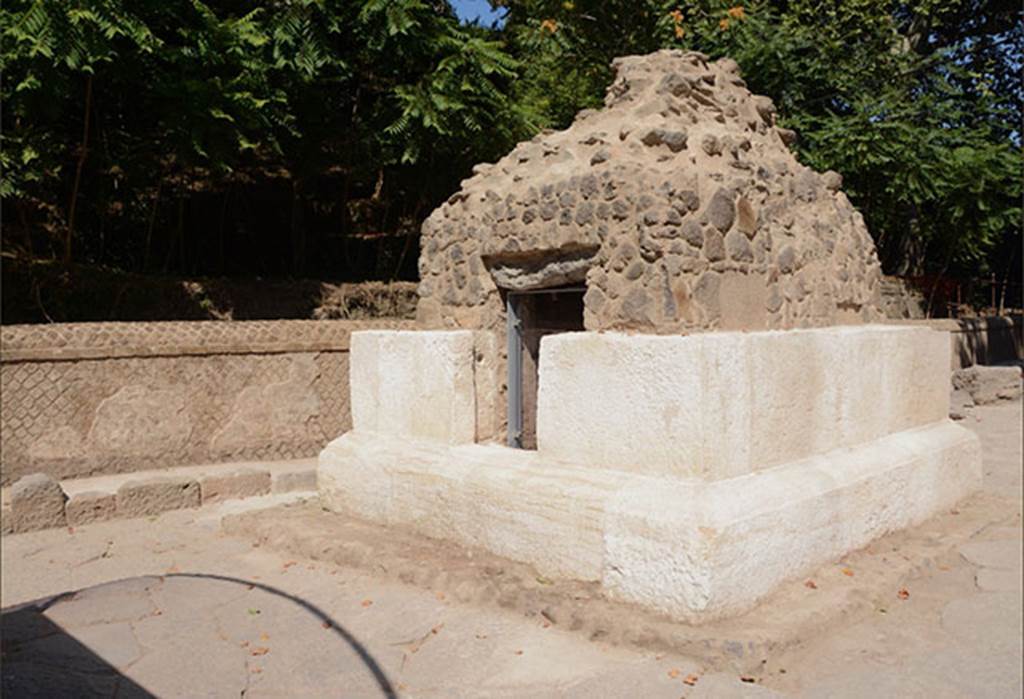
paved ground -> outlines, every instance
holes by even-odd
[[[973,516],[973,536],[918,577],[904,581],[906,600],[884,589],[860,616],[845,616],[814,638],[769,658],[747,683],[734,672],[709,672],[701,661],[627,646],[612,646],[496,605],[461,604],[451,595],[393,582],[385,570],[356,569],[292,558],[220,533],[218,509],[168,513],[161,517],[4,537],[2,555],[3,696],[289,697],[293,696],[514,697],[672,697],[787,696],[1012,697],[1021,696],[1021,411],[1020,404],[976,409],[979,421],[966,424],[979,432],[985,446],[986,492],[960,506],[965,521]]]

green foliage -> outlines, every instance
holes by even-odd
[[[773,97],[784,125],[800,133],[799,156],[818,170],[834,169],[844,176],[846,192],[865,215],[887,270],[897,273],[947,272],[950,268],[973,276],[988,270],[990,253],[1007,237],[1019,236],[1022,160],[1019,137],[1019,117],[1022,95],[1020,76],[1024,38],[1020,8],[1008,3],[973,0],[921,0],[893,3],[864,0],[791,0],[787,2],[700,0],[574,0],[507,0],[507,32],[516,51],[539,57],[527,67],[527,79],[517,94],[538,126],[565,127],[578,109],[595,106],[611,77],[609,63],[616,56],[672,47],[701,50],[714,58],[728,56],[737,60],[752,91]]]
[[[839,171],[852,200],[865,215],[887,270],[899,273],[1005,274],[1019,233],[1022,159],[1019,126],[1024,36],[1020,8],[1004,0],[787,0],[493,0],[508,11],[502,28],[461,24],[445,0],[67,0],[11,0],[0,9],[3,121],[0,136],[0,192],[4,199],[4,243],[38,256],[74,236],[74,259],[132,269],[305,274],[355,278],[414,274],[415,242],[359,253],[361,242],[399,233],[414,236],[423,217],[454,190],[476,162],[493,160],[541,128],[566,126],[579,109],[600,106],[615,57],[677,46],[736,58],[752,91],[773,97],[783,124],[799,132],[798,156],[816,169]]]
[[[40,230],[57,239],[69,230],[69,214],[77,205],[82,223],[74,227],[84,256],[111,257],[112,249],[96,232],[117,229],[118,263],[137,268],[150,260],[150,237],[155,227],[169,266],[189,266],[181,239],[203,192],[223,195],[247,186],[246,209],[262,206],[260,188],[270,188],[293,213],[285,228],[301,247],[307,210],[345,236],[381,230],[415,231],[419,219],[450,192],[478,158],[496,157],[527,131],[508,93],[518,64],[488,32],[460,24],[447,5],[414,0],[269,0],[241,4],[225,0],[80,0],[76,2],[11,0],[0,11],[4,103],[0,193],[17,205],[4,221],[25,227],[39,246]],[[293,271],[304,269],[308,253],[293,249]],[[340,190],[342,198],[311,198],[310,191]],[[266,226],[259,214],[246,225]],[[76,169],[84,169],[79,196]],[[175,199],[179,208],[161,205]]]

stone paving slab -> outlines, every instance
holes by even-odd
[[[1019,540],[1007,538],[997,540],[969,542],[959,548],[961,555],[968,561],[976,566],[1016,571],[1021,571],[1021,546]]]

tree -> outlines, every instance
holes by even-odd
[[[798,157],[819,170],[835,169],[868,222],[887,272],[1019,278],[1021,170],[1020,127],[1024,30],[1019,7],[1004,0],[782,0],[493,0],[508,10],[503,27],[462,25],[446,0],[133,0],[11,0],[0,9],[2,126],[0,154],[4,254],[178,274],[310,275],[339,280],[414,278],[418,225],[480,161],[492,161],[543,127],[565,127],[579,109],[600,106],[615,56],[679,46],[737,59],[752,90],[773,97],[784,125],[799,131]]]
[[[227,0],[180,2],[89,0],[13,1],[0,10],[4,114],[0,190],[5,200],[5,240],[19,240],[29,254],[50,246],[60,247],[62,259],[106,263],[130,269],[162,269],[189,273],[232,270],[232,258],[243,260],[235,269],[273,273],[386,276],[394,273],[345,257],[354,239],[379,233],[416,233],[419,219],[446,197],[478,158],[497,155],[525,132],[507,93],[517,64],[487,31],[461,25],[447,4],[410,0],[269,0],[241,5]],[[328,254],[310,255],[305,239],[312,224]],[[234,239],[234,254],[223,250]]]
[[[516,52],[536,56],[517,95],[539,126],[565,126],[579,108],[596,106],[610,77],[610,60],[617,55],[643,53],[662,47],[694,48],[715,57],[729,56],[737,60],[752,91],[773,97],[784,124],[800,133],[799,156],[818,170],[834,169],[844,175],[846,192],[865,215],[887,272],[903,274],[948,273],[979,275],[994,262],[988,255],[1019,229],[1022,165],[1018,123],[1022,93],[1019,70],[1024,32],[1019,7],[1003,2],[956,0],[881,3],[871,0],[760,2],[743,3],[712,0],[575,1],[507,0],[507,31]]]

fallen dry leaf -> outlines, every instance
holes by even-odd
[[[361,606],[365,608],[371,606],[373,603],[373,601],[369,599],[365,599],[361,602]]]
[[[698,682],[699,678],[696,674],[689,674],[683,679],[683,683],[689,686],[694,686]]]
[[[907,600],[910,595],[909,591],[905,588],[900,588],[897,594],[898,598],[902,600]]]
[[[333,626],[332,625],[329,621],[325,621],[320,625],[325,629],[329,629]]]
[[[740,676],[740,678],[741,682],[748,683],[755,683],[757,679],[751,676]]]
[[[517,650],[516,649],[515,654],[520,656],[523,655],[523,650]]]
[[[843,568],[841,571],[843,575],[847,576],[848,577],[852,577],[854,576],[854,572],[852,569],[848,568]]]
[[[445,594],[442,592],[437,592],[435,596],[440,601],[444,601],[446,598]]]
[[[667,672],[668,677],[672,679],[674,679],[678,678],[680,674],[680,670],[673,668]]]
[[[443,622],[433,627],[427,632],[417,639],[412,639],[396,643],[391,645],[408,646],[408,654],[415,654],[432,635],[437,635],[444,626]]]
[[[810,589],[814,590],[819,589],[817,585],[814,581],[809,579],[810,580],[808,580],[804,582],[804,586]]]
[[[265,632],[260,634],[259,640],[265,642],[269,640],[269,636],[270,635]]]
[[[262,656],[267,654],[271,650],[267,647],[262,646],[260,647],[256,647],[251,650],[250,653],[253,656]]]
[[[68,533],[72,535],[76,532],[75,531],[74,527],[70,526],[67,529]]]

